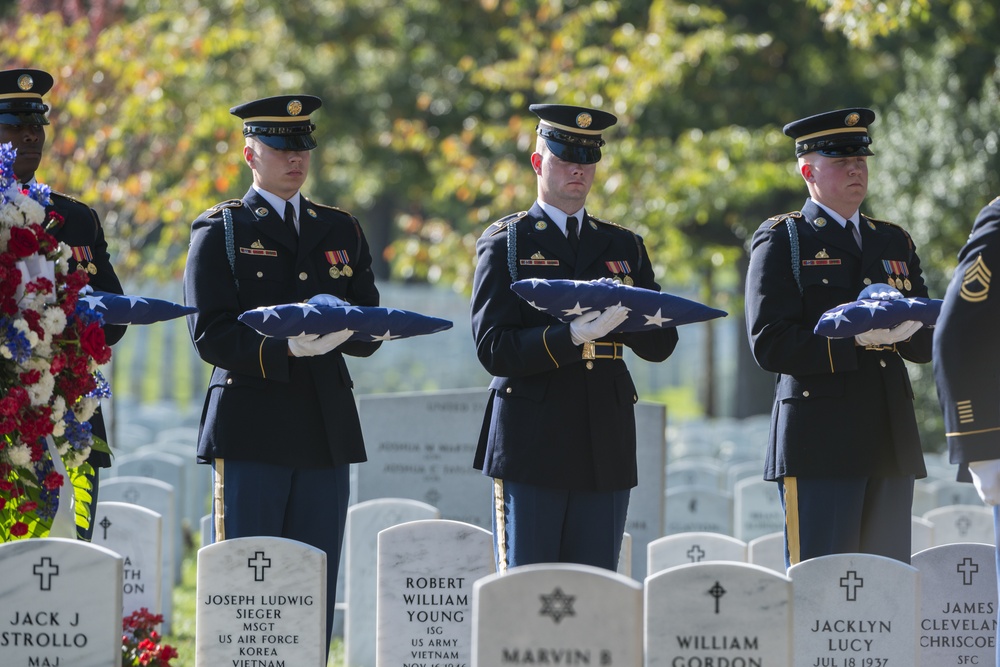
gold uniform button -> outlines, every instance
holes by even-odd
[[[829,283],[828,279],[824,278],[822,281],[823,284],[827,284]]]
[[[806,390],[802,392],[803,397],[808,397],[810,396],[810,392],[807,390]]]
[[[881,367],[884,368],[887,366],[886,361],[883,359],[879,362]]]
[[[871,285],[872,283],[872,282],[870,278],[865,278],[864,281],[863,281],[865,285]]]
[[[592,370],[594,366],[593,361],[588,360],[585,365],[588,370]]]
[[[232,383],[232,378],[227,378],[226,383],[227,385],[231,385]]]
[[[258,278],[262,278],[263,276],[263,272],[259,271],[258,271],[256,275]]]
[[[300,280],[300,281],[304,281],[308,279],[308,274],[305,272],[301,272],[298,276]]]
[[[505,391],[506,391],[507,395],[508,394],[512,393],[512,389],[511,387],[507,387]]]

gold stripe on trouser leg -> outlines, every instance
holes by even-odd
[[[225,514],[224,491],[224,459],[214,459],[213,509],[213,516],[215,532],[215,541],[218,542],[225,540],[224,516]]]
[[[798,506],[797,477],[785,477],[783,481],[785,508],[785,517],[787,541],[789,553],[790,564],[794,565],[800,562],[800,552],[799,533],[800,527]]]
[[[497,572],[501,574],[506,573],[507,567],[506,526],[506,520],[504,508],[503,480],[494,478],[494,485],[495,518],[496,530],[497,552]]]

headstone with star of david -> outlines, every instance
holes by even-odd
[[[344,549],[346,581],[345,586],[346,610],[344,626],[344,637],[346,664],[356,667],[375,667],[376,659],[377,617],[378,533],[386,528],[413,521],[440,519],[440,515],[436,508],[426,503],[407,499],[393,498],[385,498],[357,503],[348,509]]]
[[[662,537],[650,543],[647,548],[648,552],[647,561],[648,565],[647,576],[679,565],[716,561],[726,561],[747,562],[747,544],[739,539],[718,533],[702,532],[686,532]]]
[[[642,585],[632,579],[608,570],[583,565],[565,564],[539,564],[512,568],[505,574],[490,575],[475,582],[473,590],[473,667],[522,664],[580,664],[640,667],[643,660],[642,625]]]
[[[195,667],[216,667],[220,665],[283,665],[300,667],[323,667],[327,664],[326,643],[326,576],[327,556],[324,551],[297,541],[274,537],[248,537],[225,540],[200,549],[198,553],[196,602]]]
[[[771,667],[791,667],[792,584],[789,578],[764,567],[735,562],[703,562],[674,567],[652,575],[645,581],[645,623],[646,667],[669,667],[677,665],[767,665]]]
[[[732,536],[733,512],[733,500],[731,494],[695,486],[684,486],[666,490],[665,536],[687,532],[714,532]]]
[[[810,559],[794,565],[787,572],[793,583],[794,599],[793,631],[794,665],[822,666],[871,665],[919,665],[917,638],[919,603],[919,574],[916,568],[896,560],[876,555],[851,553],[831,555]]]
[[[748,542],[757,537],[784,529],[785,521],[778,485],[773,482],[757,478],[748,478],[739,481],[733,490],[734,506],[734,536]]]
[[[934,546],[939,546],[947,544],[968,542],[975,543],[994,543],[994,520],[992,510],[982,505],[954,505],[939,508],[925,513],[923,518],[933,523]]]
[[[164,618],[162,634],[169,634],[172,628],[173,608],[172,592],[176,578],[176,550],[174,543],[177,537],[174,490],[170,484],[156,479],[133,476],[122,476],[101,479],[99,495],[100,500],[130,503],[144,507],[157,513],[162,517],[161,575],[162,579],[162,613]]]
[[[162,517],[156,512],[134,504],[102,500],[97,503],[92,542],[120,554],[123,558],[123,615],[126,616],[144,607],[154,614],[161,614],[163,578],[161,574],[162,560]]]
[[[922,665],[970,665],[995,667],[996,651],[997,604],[998,600],[995,560],[996,549],[993,544],[978,544],[962,543],[935,547],[915,554],[910,563],[920,571],[920,621],[919,642]]]
[[[97,665],[108,666],[121,664],[123,559],[120,555],[104,547],[75,540],[59,538],[21,540],[0,544],[0,601],[0,664],[7,666],[24,666],[55,667],[65,665]]]
[[[471,607],[473,582],[495,572],[491,531],[466,523],[447,520],[424,520],[405,523],[387,528],[378,533],[378,553],[376,665],[446,663],[468,665],[471,661]]]

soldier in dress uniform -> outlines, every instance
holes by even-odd
[[[242,198],[222,202],[199,216],[192,224],[190,249],[184,279],[186,302],[199,310],[189,318],[189,328],[200,357],[214,366],[201,421],[197,454],[199,462],[214,465],[214,527],[216,539],[256,536],[278,536],[311,544],[327,553],[327,649],[332,632],[337,576],[348,506],[349,464],[367,460],[345,355],[368,357],[380,344],[350,341],[351,330],[287,339],[266,337],[236,320],[244,310],[305,301],[320,294],[329,305],[377,306],[379,302],[367,240],[357,219],[346,211],[309,200],[299,192],[309,170],[311,150],[317,146],[310,114],[321,106],[321,99],[307,95],[285,95],[256,100],[231,108],[231,113],[243,120],[243,156],[253,175],[253,185]]]
[[[44,154],[48,106],[41,100],[54,84],[52,75],[37,69],[11,69],[0,72],[0,144],[10,143],[16,151],[14,169],[17,180],[26,188],[35,181],[35,175]],[[71,248],[72,256],[69,261],[69,269],[87,271],[90,287],[100,291],[123,294],[123,289],[111,263],[103,228],[96,212],[87,205],[67,195],[53,191],[47,212],[57,212],[62,219],[62,224],[48,231],[58,240]],[[99,484],[99,469],[111,467],[110,454],[93,449],[88,459],[95,472],[87,476],[92,484],[91,516],[87,526],[77,526],[78,538],[89,541],[93,531],[93,513],[98,500]],[[94,436],[107,442],[107,434],[100,408],[89,421]],[[119,325],[105,325],[104,330],[106,344],[113,345],[123,337],[127,327]]]
[[[947,290],[934,333],[934,368],[940,403],[943,409],[950,461],[959,465],[959,480],[973,482],[982,500],[994,509],[995,535],[1000,536],[1000,386],[1000,349],[997,345],[996,333],[1000,328],[1000,294],[991,291],[992,274],[1000,265],[1000,196],[980,211],[967,242],[958,255],[959,263]],[[1000,665],[1000,641],[997,641],[997,658]],[[998,575],[1000,575],[1000,552],[998,552]]]
[[[606,279],[659,291],[642,238],[627,229],[593,216],[584,206],[605,143],[601,132],[616,123],[616,117],[603,111],[567,105],[536,104],[529,107],[539,118],[536,147],[530,161],[537,177],[537,200],[529,210],[505,217],[489,226],[479,239],[471,309],[473,332],[481,364],[494,376],[474,465],[495,480],[493,529],[497,569],[542,562],[573,562],[613,569],[617,567],[631,487],[637,484],[634,406],[638,395],[622,354],[626,346],[646,361],[662,361],[672,353],[678,339],[676,328],[608,335],[628,314],[620,307],[589,311],[567,324],[534,308],[511,290],[512,281],[525,278],[589,280]]]
[[[903,228],[859,213],[867,188],[871,138],[867,130],[876,118],[871,109],[857,108],[827,112],[787,124],[783,132],[794,139],[799,170],[810,194],[801,210],[772,217],[761,225],[753,237],[746,287],[746,318],[751,347],[759,367],[777,374],[764,478],[778,483],[785,516],[786,565],[833,553],[873,553],[909,562],[913,479],[926,475],[913,407],[913,393],[903,359],[922,364],[931,360],[931,331],[914,322],[867,332],[853,338],[829,339],[812,332],[824,311],[857,299],[860,291],[874,283],[891,283],[904,297],[927,297],[915,244]]]

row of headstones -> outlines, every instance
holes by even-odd
[[[418,519],[378,532],[376,627],[359,650],[353,632],[346,639],[346,665],[414,665],[590,664],[674,667],[940,665],[994,665],[997,598],[994,546],[966,543],[937,547],[915,554],[912,566],[878,556],[849,554],[813,559],[791,567],[787,576],[759,566],[732,562],[706,562],[677,566],[653,574],[640,583],[616,573],[578,565],[534,565],[494,574],[489,531],[462,522]],[[196,666],[277,664],[325,666],[325,553],[307,545],[278,538],[259,537],[229,540],[202,548],[198,554],[196,637]],[[119,662],[125,556],[100,546],[56,538],[0,544],[0,568],[5,572],[0,620],[0,656],[4,665],[113,665]]]
[[[352,503],[387,497],[401,497],[431,504],[440,510],[442,518],[466,522],[487,529],[491,526],[492,490],[490,480],[471,467],[487,394],[483,389],[365,396],[358,399],[369,461],[352,467]],[[636,405],[637,446],[639,485],[632,491],[626,528],[634,542],[632,570],[645,572],[645,546],[661,536],[694,531],[718,532],[748,541],[781,529],[784,523],[776,484],[761,481],[762,464],[752,461],[732,463],[724,475],[717,468],[710,479],[732,478],[731,490],[709,481],[703,470],[720,464],[694,461],[668,460],[668,453],[684,449],[682,441],[667,443],[666,432],[690,443],[694,426],[667,429],[665,405],[645,402]],[[157,443],[119,455],[109,474],[152,476],[183,489],[175,496],[184,503],[175,512],[174,533],[180,535],[184,526],[196,531],[199,518],[208,511],[211,489],[211,466],[197,465],[194,453],[196,427],[175,426],[156,433]],[[940,507],[958,504],[981,505],[972,485],[941,480],[932,484],[919,483],[915,492],[914,513],[917,517]],[[766,438],[766,419],[704,421],[705,439],[734,436],[742,428],[753,433],[757,460]],[[154,463],[155,456],[172,459],[173,464]],[[177,471],[175,455],[181,458],[182,471]],[[179,556],[174,564],[179,576]]]

